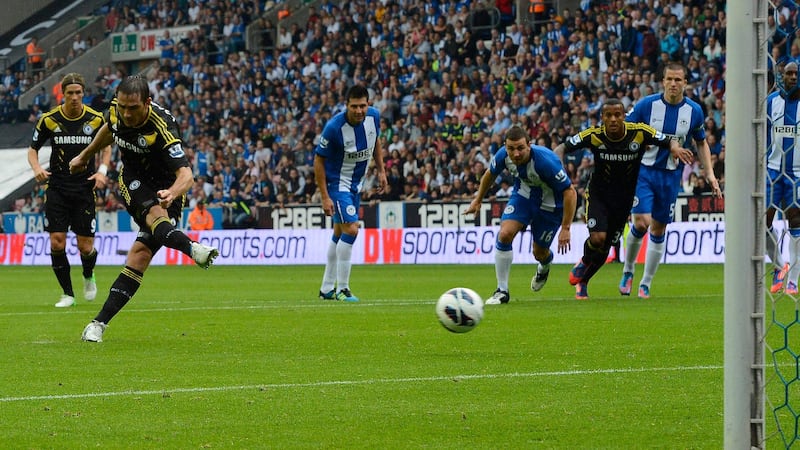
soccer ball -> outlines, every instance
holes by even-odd
[[[449,290],[440,296],[436,305],[436,314],[441,324],[448,330],[455,333],[465,333],[470,331],[476,327],[482,319],[483,315],[483,302],[480,296],[474,291],[468,288],[458,287]]]

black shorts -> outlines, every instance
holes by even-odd
[[[145,243],[155,254],[161,246],[154,241],[150,228],[146,222],[146,216],[152,207],[159,204],[157,191],[164,188],[155,188],[135,175],[127,172],[123,169],[119,176],[119,189],[127,210],[140,229],[136,240]],[[180,223],[183,207],[186,199],[185,195],[172,203],[167,210],[168,216],[174,226]]]
[[[44,230],[51,233],[66,232],[70,229],[77,235],[81,236],[94,237],[97,226],[95,208],[95,194],[93,189],[87,189],[82,192],[65,192],[49,186],[46,192],[45,215]]]
[[[617,197],[611,196],[593,196],[590,194],[587,201],[588,205],[586,217],[589,232],[607,232],[606,244],[610,247],[622,238],[623,231],[629,216],[632,203],[632,199],[628,200],[621,196]]]

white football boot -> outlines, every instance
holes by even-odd
[[[73,306],[75,304],[75,300],[73,296],[68,296],[70,295],[63,294],[55,305],[55,307],[60,308],[64,308]]]
[[[200,267],[206,269],[212,264],[214,259],[219,255],[219,251],[216,248],[196,242],[191,243],[191,256],[195,263]]]
[[[107,325],[101,322],[99,322],[92,320],[85,328],[82,334],[81,339],[88,342],[102,342],[102,337]]]

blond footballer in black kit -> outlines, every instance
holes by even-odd
[[[120,190],[127,210],[141,229],[128,254],[124,268],[111,287],[107,300],[95,319],[85,327],[82,337],[84,341],[101,342],[107,324],[133,296],[141,284],[144,272],[157,251],[163,246],[178,250],[191,257],[197,265],[207,269],[218,255],[217,249],[193,241],[174,225],[179,221],[186,195],[193,183],[193,175],[190,164],[184,152],[178,125],[171,113],[151,100],[147,82],[143,77],[133,76],[124,79],[117,88],[116,96],[110,106],[107,124],[102,127],[92,143],[70,162],[72,172],[83,170],[87,161],[100,148],[113,142],[119,148],[123,165],[119,177]]]
[[[94,236],[96,231],[95,190],[104,188],[107,182],[106,175],[110,161],[110,146],[102,147],[101,163],[95,172],[94,159],[81,172],[70,173],[69,161],[83,150],[91,141],[105,123],[102,114],[83,104],[85,82],[82,75],[70,72],[61,81],[64,103],[56,106],[41,116],[37,122],[28,152],[28,160],[37,182],[42,183],[47,182],[45,208],[45,231],[50,233],[51,257],[51,266],[63,292],[55,307],[70,307],[76,303],[70,272],[71,267],[66,254],[66,234],[70,229],[77,235],[77,244],[81,259],[84,284],[83,297],[88,301],[94,300],[97,291],[94,270],[98,254],[94,247]],[[39,162],[38,152],[49,140],[52,148],[48,170],[44,169]]]

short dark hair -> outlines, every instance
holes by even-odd
[[[602,108],[619,105],[623,106],[623,110],[624,108],[624,103],[618,98],[609,98],[603,103]]]
[[[357,99],[364,98],[369,99],[369,92],[365,86],[359,85],[352,85],[348,90],[346,94],[346,101],[350,101],[352,99]]]
[[[509,128],[505,135],[504,141],[511,140],[517,140],[524,139],[529,140],[528,134],[521,126],[517,125],[513,125],[513,126]]]
[[[138,94],[142,102],[145,102],[150,96],[150,92],[148,84],[145,78],[141,76],[136,75],[134,76],[128,76],[122,80],[117,88],[116,94],[118,95],[121,93],[129,95],[134,94]]]

